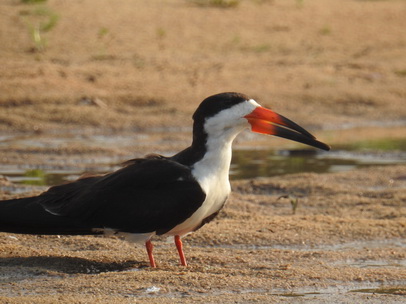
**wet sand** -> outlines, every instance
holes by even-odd
[[[188,1],[122,1],[112,4],[108,1],[73,0],[68,2],[48,1],[44,5],[47,17],[55,12],[59,17],[54,29],[40,34],[48,41],[40,51],[30,37],[28,24],[46,22],[35,6],[23,5],[16,1],[1,1],[0,36],[0,157],[2,165],[42,168],[46,165],[77,168],[86,172],[105,163],[115,163],[152,152],[170,154],[190,144],[191,115],[200,101],[209,95],[223,91],[240,91],[295,121],[332,146],[371,139],[404,138],[406,110],[403,103],[406,95],[405,76],[404,1],[243,1],[235,8],[203,7]],[[406,293],[406,165],[393,165],[326,174],[304,173],[232,182],[233,193],[224,209],[215,220],[183,240],[189,267],[180,267],[173,243],[161,238],[154,242],[158,269],[149,269],[144,248],[113,237],[65,236],[34,236],[0,233],[0,303],[248,303],[403,303]],[[236,148],[269,147],[304,148],[281,139],[258,137],[245,132],[235,143]],[[45,187],[23,186],[0,178],[0,200],[40,193]],[[299,204],[293,213],[292,202]]]
[[[233,182],[233,194],[220,216],[197,232],[184,238],[185,250],[189,263],[187,268],[180,266],[174,244],[160,238],[154,243],[158,269],[151,269],[143,246],[136,247],[116,238],[77,236],[31,236],[0,233],[1,300],[7,303],[36,302],[117,302],[121,303],[144,302],[182,303],[247,302],[300,302],[309,300],[319,303],[341,300],[372,303],[402,303],[406,294],[405,282],[406,272],[406,206],[406,165],[364,169],[350,172],[330,174],[297,174],[279,177]],[[298,205],[294,215],[291,201],[298,197]],[[279,198],[287,194],[290,198]]]

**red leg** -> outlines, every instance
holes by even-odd
[[[154,259],[152,251],[153,251],[153,245],[151,241],[152,240],[147,240],[145,244],[147,251],[150,262],[150,266],[154,268],[156,268],[156,264]]]
[[[176,235],[175,238],[175,243],[179,254],[180,260],[181,265],[183,266],[187,266],[187,264],[185,256],[183,251],[183,247],[182,242],[179,235]]]

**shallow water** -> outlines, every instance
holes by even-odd
[[[406,163],[406,149],[390,151],[380,150],[354,149],[350,147],[343,146],[328,152],[321,152],[314,150],[256,150],[252,151],[246,150],[235,151],[233,158],[231,176],[234,179],[240,179],[260,177],[268,177],[280,175],[305,172],[324,173],[346,171],[358,168],[372,166],[402,164]]]
[[[258,149],[254,150],[242,149],[233,150],[233,157],[230,174],[231,180],[262,177],[267,177],[304,172],[324,173],[331,172],[347,171],[352,169],[371,166],[401,164],[406,163],[406,139],[387,139],[371,141],[361,141],[346,145],[334,146],[331,151],[327,152],[312,149],[290,150]],[[82,167],[73,165],[53,167],[48,165],[36,166],[30,166],[4,165],[0,164],[0,175],[6,176],[10,181],[19,184],[50,186],[77,179],[84,172]],[[20,145],[32,147],[44,146],[51,147],[58,147],[61,143],[74,142],[74,139],[50,139],[34,140],[30,138],[16,138],[3,137],[0,144],[8,144],[16,142]],[[118,158],[96,156],[91,159],[93,173],[104,173],[118,169]],[[113,142],[120,146],[127,145],[131,142],[129,137],[116,137],[108,139],[104,136],[96,136],[87,141],[88,146],[96,146],[103,142]],[[83,143],[85,139],[78,138]],[[148,136],[141,136],[145,140]]]
[[[304,172],[323,173],[345,171],[368,166],[402,164],[406,163],[406,138],[400,139],[360,140],[347,145],[337,145],[327,152],[314,149],[278,150],[266,148],[254,149],[234,149],[230,175],[232,180],[261,177],[265,177]],[[43,186],[51,186],[74,180],[81,176],[85,171],[83,165],[90,161],[92,173],[104,173],[113,171],[119,168],[118,164],[123,161],[116,157],[95,155],[89,159],[84,158],[76,167],[74,163],[68,166],[47,164],[35,166],[29,164],[22,166],[0,163],[0,175],[6,176],[10,181],[19,184]],[[88,147],[96,148],[106,144],[119,147],[137,146],[156,142],[161,135],[142,133],[141,134],[120,136],[114,135],[94,135],[86,136],[80,135],[51,137],[53,138],[37,136],[0,136],[0,146],[13,145],[24,149],[37,147],[56,148],[78,144]]]

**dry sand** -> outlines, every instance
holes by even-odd
[[[296,1],[275,0],[243,1],[236,8],[200,7],[187,0],[169,1],[145,1],[123,0],[118,3],[105,0],[94,0],[46,1],[47,15],[58,14],[58,23],[50,31],[42,33],[45,51],[32,51],[35,44],[30,35],[30,27],[47,23],[50,17],[38,16],[36,6],[19,4],[19,0],[6,0],[0,2],[0,40],[0,128],[4,130],[30,130],[47,131],[71,128],[124,129],[189,127],[191,114],[202,99],[217,92],[232,91],[242,92],[313,129],[321,128],[364,125],[372,122],[395,123],[404,119],[406,111],[404,101],[406,96],[405,75],[405,1],[386,1],[328,0]]]
[[[49,1],[41,5],[23,5],[19,0],[3,0],[0,4],[0,157],[2,164],[27,165],[61,164],[89,168],[85,160],[105,157],[117,161],[151,152],[173,152],[190,143],[191,114],[201,100],[209,95],[223,91],[239,91],[301,124],[331,145],[368,139],[404,138],[406,113],[406,36],[406,1],[315,0],[311,1],[260,0],[240,1],[236,7],[200,6],[191,1],[179,1],[89,0]],[[186,268],[179,266],[174,244],[159,239],[155,242],[159,269],[149,269],[145,250],[115,238],[75,236],[31,236],[0,233],[0,303],[316,303],[403,303],[406,291],[406,166],[397,165],[330,174],[301,174],[233,182],[233,193],[223,212],[212,222],[185,239],[185,250],[190,266]],[[243,133],[236,146],[293,145],[282,140],[254,137]],[[29,29],[41,22],[45,24],[57,14],[57,24],[49,30],[40,32],[41,40],[35,44]],[[20,187],[1,180],[0,200],[25,195],[10,190]],[[86,140],[95,134],[122,139],[123,143],[105,141],[91,146]],[[16,139],[29,140],[34,135],[41,143],[26,145]],[[298,207],[294,215],[291,202],[298,197]],[[43,188],[33,187],[31,193],[39,193]],[[69,141],[80,136],[80,141]]]

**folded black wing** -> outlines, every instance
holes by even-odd
[[[125,232],[141,233],[157,231],[157,234],[165,233],[191,216],[204,202],[206,195],[192,175],[189,168],[171,160],[163,159],[146,159],[129,165],[115,172],[106,175],[86,178],[64,185],[52,187],[40,196],[40,204],[49,212],[56,215],[73,217],[91,226],[117,229]]]

